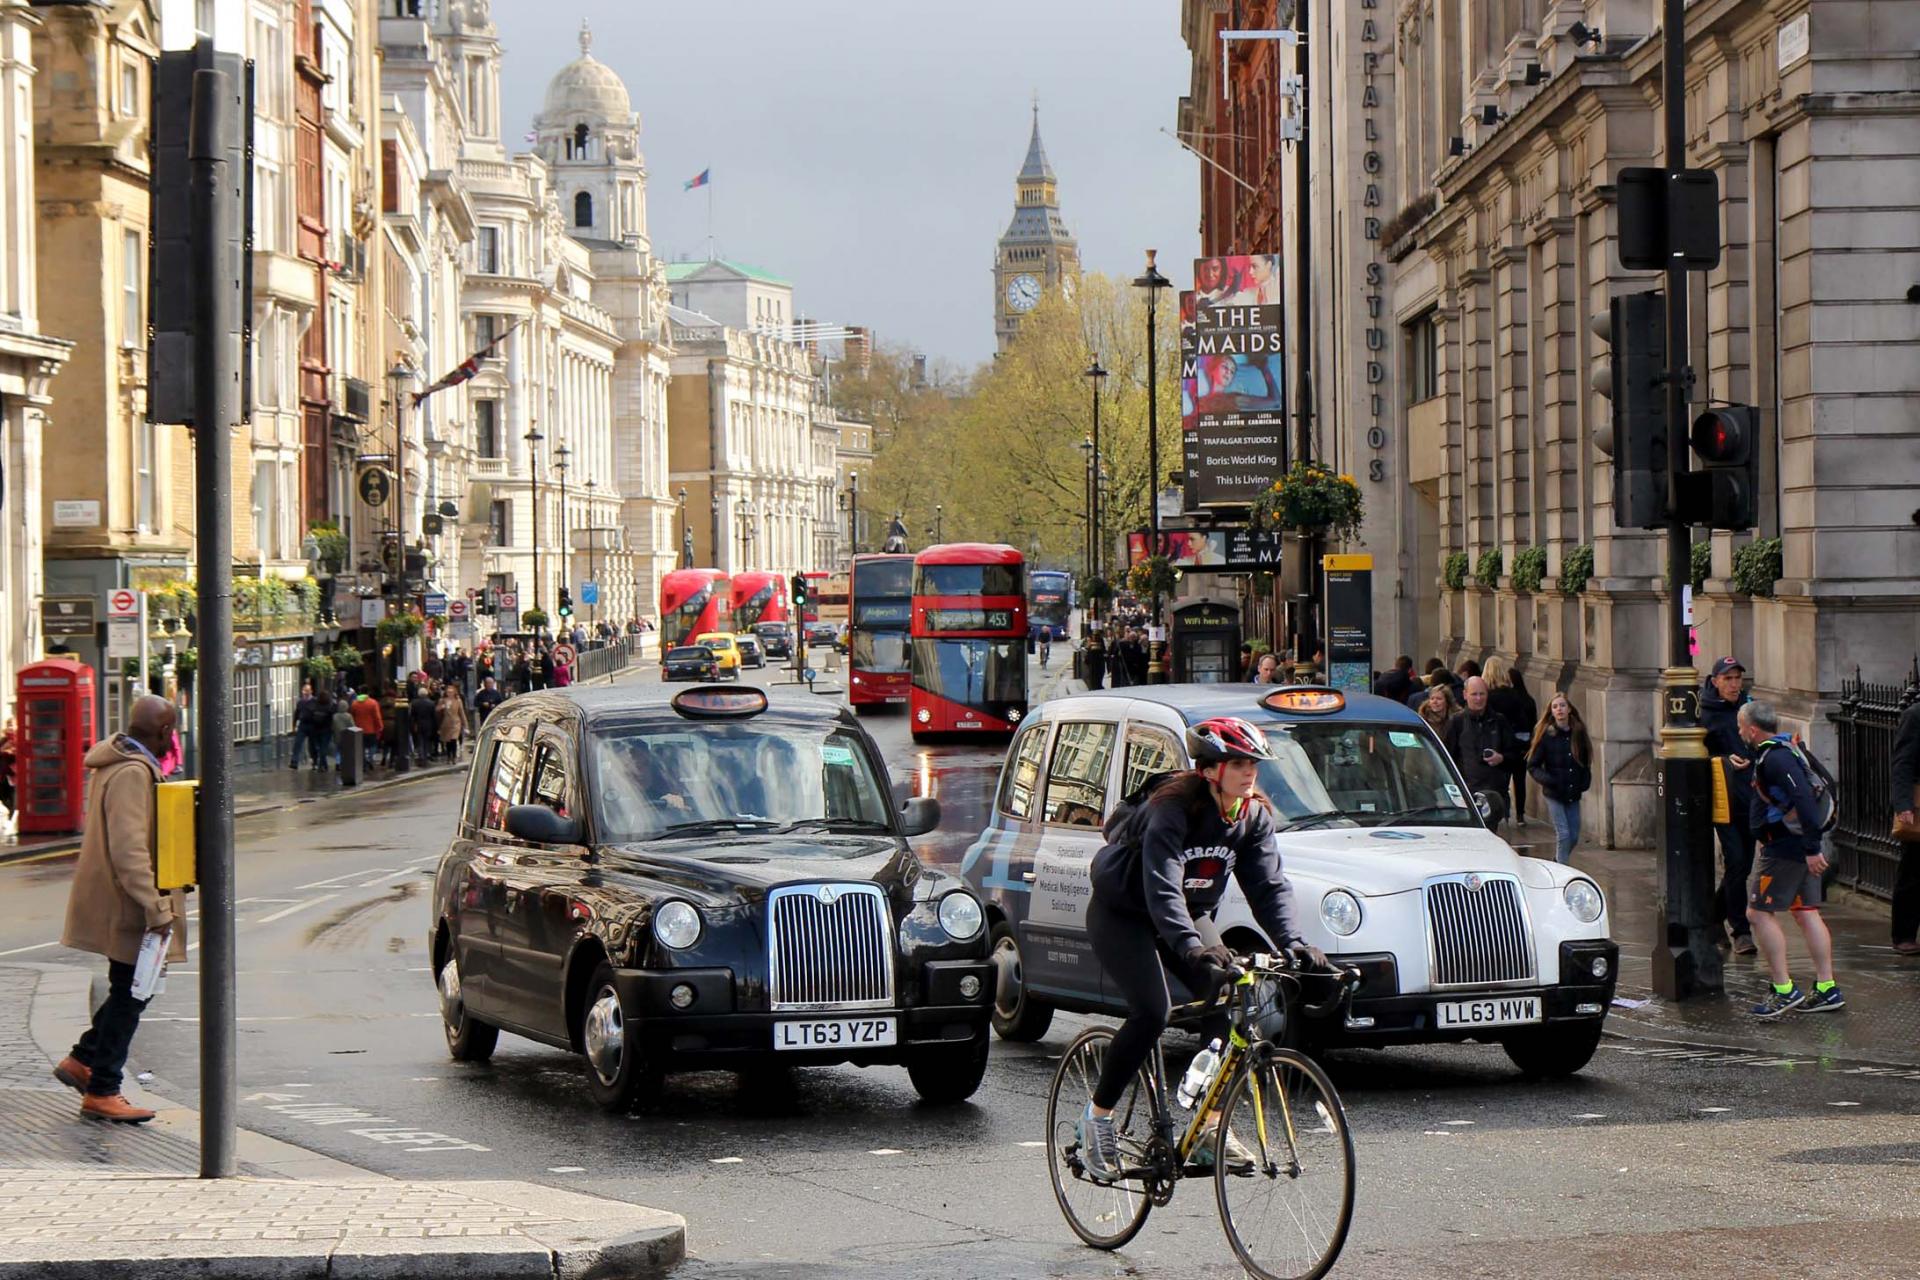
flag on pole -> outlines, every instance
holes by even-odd
[[[690,191],[706,185],[710,182],[710,168],[704,170],[694,178],[685,182],[683,190]]]
[[[416,408],[427,398],[440,391],[463,383],[473,378],[479,370],[480,362],[486,358],[513,332],[525,322],[521,321],[509,326],[485,346],[471,355],[452,370],[424,390],[414,393],[411,398],[412,406]]]

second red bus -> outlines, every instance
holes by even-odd
[[[877,705],[906,705],[910,697],[909,652],[914,556],[910,554],[867,554],[853,557],[850,573],[850,609],[848,638],[849,702],[856,709]]]
[[[1024,556],[1014,548],[999,544],[961,543],[929,547],[914,558],[910,662],[910,732],[917,738],[933,734],[1008,735],[1028,711],[1026,638],[1028,629]]]
[[[691,568],[668,572],[661,581],[660,622],[661,652],[686,644],[697,634],[733,631],[731,582],[727,574],[716,569]]]

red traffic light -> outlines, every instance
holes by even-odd
[[[1754,425],[1753,410],[1746,406],[1731,406],[1709,410],[1696,418],[1691,428],[1690,443],[1695,454],[1707,465],[1744,466],[1752,455],[1754,440]]]

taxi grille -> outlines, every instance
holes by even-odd
[[[1468,986],[1532,981],[1536,970],[1529,924],[1516,879],[1493,875],[1462,875],[1437,878],[1426,883],[1426,895],[1431,953],[1431,978],[1435,986]]]
[[[893,1002],[891,915],[882,889],[870,884],[786,886],[769,894],[769,974],[772,1009],[860,1008],[890,1006]]]

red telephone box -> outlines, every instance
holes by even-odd
[[[17,744],[16,749],[16,782],[19,833],[74,833],[82,828],[84,812],[84,757],[95,742],[94,675],[92,668],[72,658],[50,658],[21,668],[16,683]]]

